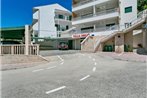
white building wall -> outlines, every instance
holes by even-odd
[[[39,37],[49,37],[56,38],[57,36],[57,31],[55,25],[55,20],[54,16],[55,18],[55,13],[56,9],[61,11],[65,11],[69,13],[70,13],[68,10],[58,4],[51,4],[53,5],[49,5],[36,7],[35,8],[40,10],[38,11],[37,12],[33,14],[33,19],[38,19],[38,23],[37,23],[33,26],[33,30],[35,31],[39,31]],[[71,27],[70,25],[69,27]]]
[[[131,22],[133,20],[137,18],[137,0],[119,0],[120,4],[119,2],[120,14],[120,30],[121,30],[125,28],[125,23]],[[129,7],[132,6],[132,12],[128,13],[125,13],[125,8],[128,7]]]
[[[38,23],[37,23],[33,26],[33,30],[38,30],[39,32],[39,37],[48,37],[53,36],[51,37],[56,37],[57,33],[56,35],[56,30],[55,26],[54,17],[55,15],[53,7],[40,7],[38,12],[34,13],[33,16],[35,20],[37,18],[38,19]]]
[[[73,10],[72,11],[79,16],[83,13],[88,13],[93,11],[90,10],[94,10],[92,8],[92,6],[96,5],[98,7],[105,7],[102,9],[96,9],[96,11],[100,11],[103,10],[103,12],[106,8],[108,10],[110,8],[118,8],[116,12],[102,15],[98,16],[88,17],[90,18],[81,19],[73,21],[72,24],[73,25],[77,27],[78,27],[78,31],[80,31],[80,28],[87,27],[91,25],[92,27],[92,23],[95,24],[96,28],[105,27],[107,23],[108,24],[115,23],[115,25],[119,25],[120,29],[119,27],[118,30],[121,30],[125,28],[125,23],[129,23],[135,19],[137,19],[137,0],[96,0],[98,1],[94,1],[90,3],[84,4],[80,6],[80,5],[77,7],[73,7]],[[128,13],[125,13],[125,8],[128,7],[129,7],[132,6],[132,12]],[[99,33],[100,35],[104,33],[102,33],[96,32]],[[109,35],[108,31],[104,34],[108,33]],[[115,18],[115,20],[112,19]],[[95,23],[96,22],[98,23]],[[101,23],[102,22],[104,23]]]
[[[42,37],[57,37],[56,29],[55,24],[54,18],[55,14],[54,10],[51,6],[50,8],[41,8],[40,11],[40,29],[39,36]]]

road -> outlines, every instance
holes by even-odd
[[[45,64],[42,64],[38,66],[28,68],[13,70],[2,71],[2,98],[146,98],[146,70],[147,66],[146,63],[132,62],[122,61],[116,60],[109,58],[103,58],[97,55],[98,54],[88,53],[90,54],[82,53],[73,53],[75,54],[61,55],[57,55],[55,56],[58,60]]]
[[[71,54],[79,53],[81,51],[79,50],[49,50],[51,51],[46,50],[42,50],[41,52],[40,50],[40,54],[43,56],[50,56],[59,55],[63,55],[68,54],[66,55]]]

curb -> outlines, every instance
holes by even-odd
[[[51,61],[49,60],[44,57],[40,55],[38,56],[40,57],[46,61],[49,62]]]
[[[134,60],[125,59],[117,58],[109,56],[105,56],[100,54],[97,55],[103,57],[116,60],[125,61],[136,62],[147,63],[147,61]]]

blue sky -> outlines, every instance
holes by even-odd
[[[32,8],[35,6],[45,5],[49,4],[58,3],[63,6],[69,10],[71,10],[71,0],[1,0],[1,23],[0,27],[11,27],[24,26],[26,24],[31,24],[32,22]]]

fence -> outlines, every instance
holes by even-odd
[[[21,44],[23,45],[0,45],[0,55],[8,54],[13,55],[19,55],[23,54],[21,55],[25,54],[25,44]],[[29,50],[28,48],[29,52],[28,50],[29,54],[30,55],[39,55],[39,45],[37,44],[32,44],[34,45],[29,45]]]

